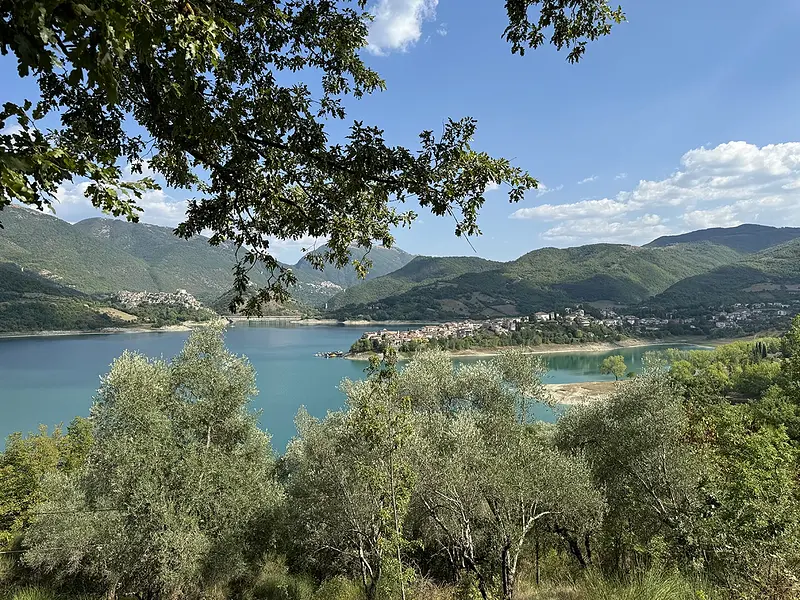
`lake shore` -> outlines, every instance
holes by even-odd
[[[619,382],[613,381],[597,381],[595,382],[565,383],[559,384],[545,384],[545,388],[555,403],[559,405],[564,405],[571,406],[590,403],[602,399],[612,392],[615,386]]]
[[[0,333],[0,339],[40,338],[47,337],[83,336],[100,335],[109,335],[131,333],[156,333],[189,332],[199,327],[205,326],[206,322],[186,322],[182,324],[165,326],[160,328],[146,327],[142,326],[134,327],[113,327],[94,330],[55,330],[39,331],[17,332],[4,332]]]
[[[668,347],[676,345],[684,345],[689,344],[702,346],[707,340],[696,340],[678,339],[666,341],[659,341],[631,338],[617,342],[597,342],[582,344],[545,344],[533,347],[527,346],[508,346],[496,348],[476,348],[465,350],[447,351],[448,355],[455,358],[475,358],[496,356],[509,349],[521,349],[524,354],[588,353],[603,353],[621,349],[651,346],[663,346]],[[372,353],[349,354],[344,357],[351,360],[368,360]],[[405,359],[413,358],[413,354],[400,354],[400,358]]]

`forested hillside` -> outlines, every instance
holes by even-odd
[[[487,260],[476,257],[431,257],[419,256],[397,271],[351,288],[335,296],[329,303],[329,309],[335,310],[346,306],[365,304],[391,297],[418,286],[438,281],[446,281],[467,273],[482,273],[499,267],[502,263]]]
[[[138,290],[160,290],[146,261],[110,244],[105,240],[88,236],[65,221],[34,210],[12,206],[3,211],[3,228],[0,232],[0,261],[13,263],[39,273],[64,285],[88,293],[116,291],[123,289]]]
[[[0,262],[0,332],[11,332],[53,330],[81,330],[96,329],[121,324],[101,311],[95,310],[96,304],[90,297],[76,290],[64,286],[28,270],[24,270],[13,264]]]
[[[185,289],[203,302],[211,303],[230,290],[233,282],[234,248],[230,245],[211,246],[207,239],[199,236],[187,240],[178,238],[170,228],[103,218],[88,219],[72,225],[53,216],[25,208],[11,207],[3,215],[4,228],[0,233],[0,261],[17,264],[67,286],[89,294],[115,292],[120,290],[173,292],[177,289]],[[352,265],[339,270],[329,265],[322,271],[314,269],[307,260],[302,259],[295,265],[288,265],[298,278],[298,285],[291,290],[296,299],[309,305],[323,303],[336,293],[359,280]],[[367,278],[378,277],[406,264],[413,257],[399,249],[388,249],[378,246],[368,254],[374,265]],[[266,284],[266,274],[256,269],[250,272],[253,283],[257,286]]]
[[[677,245],[663,248],[642,248],[623,245],[601,244],[564,249],[547,248],[533,251],[510,263],[481,263],[483,269],[458,272],[440,259],[430,259],[443,267],[424,278],[400,277],[422,259],[417,259],[396,273],[353,288],[333,299],[336,316],[340,318],[368,317],[378,319],[442,319],[526,314],[586,301],[607,301],[625,304],[633,304],[663,291],[677,281],[735,261],[741,256],[730,248],[705,243]],[[457,263],[461,267],[469,268],[469,264]]]
[[[710,242],[715,244],[727,246],[743,253],[753,253],[800,238],[800,228],[792,227],[785,227],[781,228],[755,224],[744,224],[736,227],[724,228],[712,228],[694,231],[685,234],[659,237],[645,246],[650,247],[660,247],[683,243]]]
[[[678,282],[654,298],[649,304],[662,308],[685,308],[699,306],[718,306],[724,304],[780,301],[800,297],[800,239],[747,256],[734,263],[721,266],[710,271]]]

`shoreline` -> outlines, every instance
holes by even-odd
[[[679,339],[668,341],[652,341],[636,338],[615,342],[595,342],[583,344],[549,344],[537,346],[506,346],[495,348],[476,348],[465,350],[454,350],[446,351],[447,355],[454,358],[471,357],[477,358],[498,356],[504,351],[511,349],[523,349],[524,354],[591,353],[602,353],[622,349],[652,346],[660,346],[689,345],[702,346],[707,345],[710,350],[711,346],[707,340],[692,341],[685,339]],[[374,353],[366,352],[355,354],[348,354],[344,358],[351,360],[359,360],[366,361]],[[407,360],[413,357],[413,354],[399,353],[398,357],[402,360]]]
[[[558,384],[544,384],[545,389],[557,406],[573,406],[586,404],[600,400],[608,396],[620,381],[592,381],[590,382],[562,383]]]
[[[161,328],[143,327],[116,327],[93,330],[53,330],[22,332],[0,332],[0,340],[7,339],[41,338],[48,337],[72,337],[102,335],[153,333],[165,333],[190,332],[197,328],[206,326],[204,322],[188,322],[181,324],[165,326]]]
[[[385,321],[349,320],[341,321],[336,319],[304,318],[300,316],[271,316],[255,317],[233,316],[222,316],[235,324],[252,322],[256,323],[263,322],[285,322],[292,325],[315,326],[341,326],[345,327],[356,326],[361,327],[372,326],[427,325],[432,323],[429,321],[397,321],[393,320]]]

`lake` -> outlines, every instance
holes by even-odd
[[[87,415],[101,376],[107,372],[111,362],[127,348],[152,357],[171,357],[179,352],[188,334],[184,332],[165,332],[0,339],[0,448],[7,435],[15,431],[32,432],[42,423],[52,426],[61,422],[66,424],[76,415]],[[234,353],[247,356],[256,370],[259,395],[254,398],[253,408],[261,411],[260,423],[272,434],[274,448],[281,452],[294,433],[294,417],[301,404],[313,415],[320,417],[342,406],[344,398],[337,386],[343,378],[362,378],[366,363],[362,361],[318,358],[313,354],[320,351],[345,350],[369,327],[247,325],[239,324],[226,331],[226,344]],[[645,351],[665,348],[660,346],[623,349],[605,353],[566,353],[543,355],[551,370],[546,379],[546,383],[564,383],[613,379],[599,374],[599,366],[605,356],[622,353],[630,370],[639,371]],[[543,407],[537,416],[549,420],[556,418],[550,410]]]

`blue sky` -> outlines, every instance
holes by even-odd
[[[540,180],[547,189],[531,192],[519,205],[509,205],[502,189],[490,191],[479,221],[484,235],[471,241],[480,256],[507,261],[541,246],[568,246],[602,241],[639,244],[663,234],[749,222],[800,227],[800,35],[800,1],[772,0],[755,5],[751,1],[629,0],[621,3],[629,19],[606,38],[590,45],[581,64],[569,65],[564,54],[547,47],[515,57],[501,37],[506,20],[501,0],[377,0],[375,21],[364,57],[387,81],[388,91],[360,101],[349,101],[349,117],[384,127],[389,142],[414,146],[421,129],[438,129],[447,117],[473,116],[479,122],[475,148],[510,158]],[[412,229],[397,231],[397,245],[412,253],[437,255],[473,254],[468,243],[453,236],[453,222],[422,213]],[[146,198],[143,220],[172,226],[181,216],[180,195],[168,191]],[[91,215],[76,186],[65,188],[56,214],[72,221]],[[17,80],[8,60],[0,62],[2,81],[11,83],[6,95],[20,96],[28,86]],[[276,244],[280,260],[295,261],[307,241]]]

